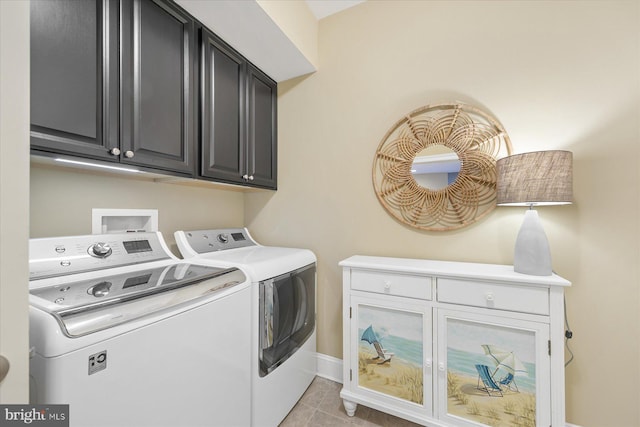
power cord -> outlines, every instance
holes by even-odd
[[[564,367],[568,366],[573,360],[574,359],[574,355],[569,345],[569,340],[573,337],[573,333],[569,325],[566,306],[566,299],[564,299],[564,307],[565,327],[566,325],[565,334],[565,346],[570,355],[570,356],[569,360],[565,362]]]

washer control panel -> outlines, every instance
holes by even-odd
[[[251,238],[246,229],[242,228],[234,228],[232,229],[222,229],[202,230],[184,231],[184,234],[190,246],[197,252],[201,254],[205,253],[258,245]]]
[[[113,234],[77,236],[30,239],[29,246],[29,256],[30,276],[31,280],[115,267],[171,258],[165,250],[161,242],[159,233],[119,233]]]

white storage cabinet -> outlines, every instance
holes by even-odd
[[[511,266],[361,256],[354,256],[339,263],[343,267],[344,361],[342,397],[347,414],[353,415],[359,403],[428,426],[564,426],[564,289],[571,283],[558,276],[532,276],[516,273]]]

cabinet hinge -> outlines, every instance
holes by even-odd
[[[350,369],[350,381],[352,381],[352,369]]]
[[[548,340],[548,355],[551,356],[551,342],[552,341]]]
[[[350,307],[349,312],[349,317],[351,320],[352,316],[352,307]]]

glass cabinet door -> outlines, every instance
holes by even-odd
[[[529,427],[550,425],[550,357],[548,353],[549,324],[485,314],[478,310],[463,311],[438,309],[437,323],[438,337],[438,418],[457,425],[470,426],[485,425],[495,427]]]
[[[396,297],[386,296],[382,298],[351,296],[352,315],[350,320],[351,366],[351,391],[367,399],[404,411],[409,411],[420,416],[432,416],[432,331],[431,308],[422,302]]]

